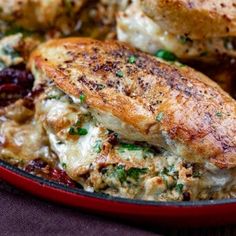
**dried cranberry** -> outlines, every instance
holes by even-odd
[[[25,70],[14,68],[6,68],[0,71],[0,105],[3,106],[7,105],[12,102],[20,98],[25,96],[31,91],[33,84],[34,79],[32,74]]]
[[[36,159],[31,161],[30,161],[28,165],[26,166],[25,170],[28,172],[32,172],[36,170],[40,170],[46,167],[48,164],[44,161],[40,159]]]
[[[117,134],[113,132],[114,133],[110,133],[108,136],[108,142],[112,145],[114,146],[115,145],[118,143],[118,139]]]
[[[26,166],[25,171],[29,172],[34,174],[45,178],[51,180],[64,184],[71,187],[76,187],[76,183],[72,180],[70,178],[66,173],[65,171],[55,168],[51,167],[48,163],[43,160],[39,158],[28,162],[30,163]]]
[[[72,181],[66,173],[65,171],[57,169],[52,169],[50,177],[52,178],[50,179],[60,183],[64,184],[71,187],[75,187],[75,183]]]
[[[183,192],[183,201],[190,201],[191,197],[189,192]]]

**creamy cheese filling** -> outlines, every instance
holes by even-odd
[[[189,163],[178,156],[164,150],[157,150],[153,147],[142,142],[132,142],[128,141],[102,126],[87,106],[85,102],[86,98],[81,99],[70,97],[54,87],[52,87],[36,101],[36,114],[35,118],[38,122],[42,123],[47,133],[49,140],[51,149],[56,153],[60,161],[62,167],[72,179],[78,182],[88,191],[94,191],[107,193],[116,196],[131,198],[138,198],[148,200],[190,200],[229,197],[233,195],[233,190],[235,185],[234,176],[234,170],[220,170],[214,166],[206,163],[204,164]]]
[[[172,200],[187,200],[214,199],[235,197],[235,169],[229,170],[221,170],[208,162],[200,164],[191,163],[172,153],[164,150],[159,150],[143,142],[129,141],[102,126],[92,114],[87,106],[85,97],[78,98],[70,97],[52,85],[35,100],[35,115],[19,101],[7,108],[6,113],[1,119],[0,135],[1,139],[0,158],[15,164],[41,158],[49,160],[57,155],[60,163],[60,168],[64,169],[71,178],[81,184],[85,190],[107,193],[113,196],[163,201]]]
[[[208,60],[213,59],[215,55],[222,54],[234,57],[236,56],[236,51],[234,47],[235,38],[213,38],[202,40],[192,40],[185,36],[178,35],[174,35],[163,29],[155,22],[150,18],[144,14],[139,4],[139,1],[135,1],[124,11],[119,13],[117,17],[117,31],[118,39],[125,42],[129,43],[135,47],[140,49],[146,52],[154,54],[156,52],[160,49],[164,49],[172,52],[176,54],[179,58],[184,59],[198,58],[202,60]]]

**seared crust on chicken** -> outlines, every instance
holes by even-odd
[[[210,161],[220,168],[231,168],[236,166],[236,102],[216,84],[202,74],[186,66],[182,67],[169,64],[163,61],[134,49],[125,44],[113,41],[102,42],[90,39],[78,38],[68,38],[66,39],[52,40],[43,45],[32,54],[29,65],[37,80],[52,79],[58,87],[74,99],[79,98],[83,94],[85,98],[85,102],[96,119],[106,127],[118,133],[127,139],[138,141],[144,141],[170,151],[190,161],[201,163]]]
[[[219,0],[194,0],[190,1],[186,0],[141,0],[141,4],[144,12],[150,17],[156,21],[161,27],[168,30],[168,32],[178,35],[185,35],[193,39],[200,39],[204,38],[213,37],[236,36],[236,1],[234,0],[223,1]]]

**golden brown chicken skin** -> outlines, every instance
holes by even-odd
[[[29,65],[36,78],[52,79],[59,88],[75,99],[85,95],[85,101],[95,118],[107,128],[113,130],[128,140],[144,141],[170,151],[190,161],[201,163],[210,162],[221,168],[231,168],[236,166],[236,102],[216,84],[202,74],[186,66],[175,66],[134,49],[124,44],[113,41],[102,42],[90,39],[78,38],[68,38],[66,39],[53,40],[43,45],[32,54]]]
[[[140,2],[145,13],[157,22],[163,28],[168,29],[168,31],[174,34],[181,35],[188,35],[192,39],[198,39],[214,37],[236,36],[236,1],[234,0],[220,1],[222,0],[177,0],[141,0]]]

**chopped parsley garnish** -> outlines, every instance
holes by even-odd
[[[120,143],[119,146],[118,151],[121,153],[125,153],[127,151],[141,151],[143,155],[143,159],[144,158],[150,157],[149,156],[154,154],[154,150],[149,146],[141,146],[133,144],[127,143]]]
[[[114,175],[119,179],[121,183],[125,181],[126,179],[126,174],[125,167],[123,165],[119,165],[115,167],[113,174]]]
[[[133,167],[127,170],[124,169],[126,168],[122,165],[117,165],[119,166],[116,166],[113,172],[113,176],[114,174],[120,181],[122,183],[128,179],[126,178],[131,178],[137,181],[138,180],[140,175],[142,174],[146,174],[148,170],[147,168],[139,168]]]
[[[142,174],[146,174],[148,169],[146,168],[137,168],[134,167],[130,168],[127,172],[127,176],[137,181],[138,180],[140,175]]]
[[[133,55],[132,54],[129,58],[129,62],[130,64],[134,64],[136,62],[137,58]]]
[[[177,184],[175,187],[175,188],[178,193],[182,193],[183,191],[184,185],[180,183],[181,184]]]
[[[82,135],[87,135],[88,132],[87,129],[83,128],[78,128],[77,131],[79,135],[84,136]]]
[[[81,94],[79,98],[81,103],[84,103],[85,99],[85,95],[83,94]]]
[[[176,61],[177,59],[177,57],[172,52],[162,49],[158,50],[155,54],[155,56],[164,60],[169,61]]]
[[[102,149],[102,141],[100,140],[96,140],[95,145],[94,144],[93,148],[96,153],[100,153]]]
[[[77,135],[76,129],[74,127],[70,127],[69,130],[69,134],[72,135]]]
[[[163,119],[164,115],[163,111],[162,113],[161,111],[156,117],[156,121],[160,121],[159,122]]]
[[[70,126],[69,133],[71,135],[78,135],[82,136],[87,135],[88,132],[87,129],[83,128],[76,128],[72,126],[71,128]]]
[[[170,176],[175,177],[178,175],[178,171],[176,170],[174,165],[169,165],[171,166],[165,167],[163,168],[160,174],[162,175],[166,175]]]
[[[161,172],[162,175],[169,175],[169,171],[165,166]]]
[[[216,112],[216,116],[218,117],[222,117],[222,112]]]
[[[119,70],[119,71],[116,72],[116,76],[121,78],[122,77],[124,76],[123,72]]]
[[[63,162],[62,165],[63,169],[66,169],[67,166],[66,163]]]
[[[143,148],[137,145],[130,143],[120,143],[120,147],[124,149],[126,149],[130,151],[142,150]]]

